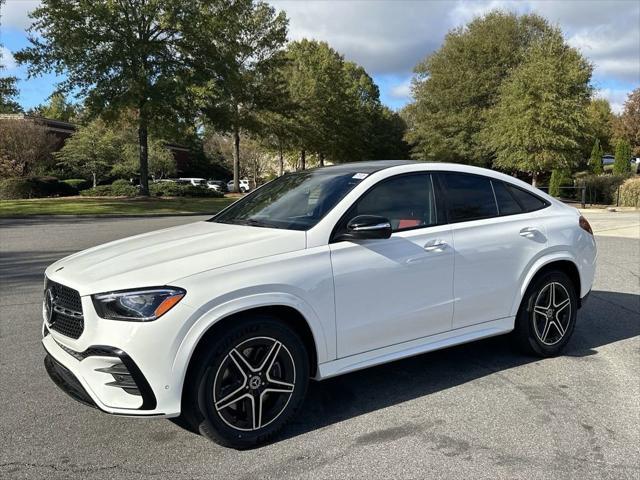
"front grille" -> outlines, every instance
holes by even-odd
[[[81,301],[79,293],[75,290],[47,279],[45,291],[45,304],[47,309],[51,308],[49,324],[49,329],[54,330],[64,335],[75,339],[79,338],[84,329],[84,321]],[[51,293],[51,300],[47,299],[49,290]]]

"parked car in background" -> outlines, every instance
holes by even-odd
[[[602,156],[602,165],[604,166],[608,165],[612,165],[615,163],[615,159],[614,155],[610,155],[608,154]]]
[[[304,415],[303,404],[309,378],[319,380],[426,352],[512,331],[512,340],[528,353],[545,358],[560,354],[571,338],[578,311],[591,289],[595,271],[596,245],[590,225],[579,211],[512,177],[490,170],[457,164],[387,161],[346,164],[284,175],[256,190],[209,220],[147,233],[95,247],[55,262],[45,272],[42,334],[46,368],[53,381],[77,400],[112,414],[147,417],[179,417],[178,422],[226,446],[245,448],[269,441],[298,410]]]
[[[246,193],[250,191],[251,190],[250,186],[249,181],[248,179],[240,179],[239,182],[239,186],[240,190],[242,193]],[[227,183],[227,188],[229,192],[234,192],[234,184],[233,180],[232,180]]]
[[[201,187],[207,187],[207,180],[203,178],[189,177],[187,178],[180,178],[178,179],[178,183],[188,183],[192,185],[192,186]]]
[[[227,185],[224,181],[218,180],[208,180],[206,183],[207,187],[210,189],[224,193],[228,191]]]

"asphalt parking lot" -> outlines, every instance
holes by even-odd
[[[599,252],[597,277],[591,298],[580,312],[575,333],[564,356],[543,360],[526,357],[514,352],[505,336],[416,357],[313,384],[302,413],[277,442],[262,448],[241,452],[222,448],[165,420],[129,419],[109,416],[72,401],[47,378],[42,362],[44,355],[40,342],[42,272],[50,262],[74,252],[115,238],[200,219],[191,217],[83,219],[30,219],[0,220],[0,478],[175,478],[310,478],[319,479],[374,478],[529,478],[640,478],[640,232],[640,213],[586,213],[598,236]]]

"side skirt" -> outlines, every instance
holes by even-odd
[[[421,338],[382,348],[345,357],[332,361],[319,364],[317,379],[324,379],[362,369],[416,355],[482,339],[507,333],[513,330],[515,317],[506,317],[504,318],[453,330],[430,336]]]

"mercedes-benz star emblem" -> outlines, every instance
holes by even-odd
[[[52,288],[48,288],[45,293],[45,306],[47,317],[47,323],[50,324],[52,323],[53,314],[54,310],[54,300],[53,293],[51,289]]]

